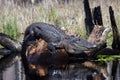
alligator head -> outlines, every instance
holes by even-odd
[[[78,54],[84,51],[87,51],[92,50],[97,48],[97,45],[91,43],[86,40],[85,40],[81,38],[70,37],[72,38],[70,39],[65,39],[62,44],[63,44],[63,45],[65,49],[68,53]]]

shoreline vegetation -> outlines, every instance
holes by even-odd
[[[35,4],[29,4],[31,3],[25,4],[23,3],[18,0],[15,3],[14,1],[16,0],[3,0],[5,1],[0,1],[1,4],[0,9],[0,32],[3,32],[7,34],[11,34],[7,32],[14,32],[14,33],[13,33],[15,36],[18,35],[20,36],[20,40],[22,40],[24,32],[27,26],[34,22],[44,22],[52,24],[57,26],[58,27],[59,27],[69,34],[72,35],[77,35],[86,38],[85,25],[84,21],[85,17],[84,9],[83,0],[78,1],[78,0],[64,0],[66,1],[64,2],[58,3],[59,0],[41,0],[42,2]],[[110,20],[109,17],[109,6],[112,6],[115,13],[115,15],[117,23],[118,28],[120,29],[119,24],[120,19],[119,15],[120,11],[119,7],[120,1],[118,0],[113,0],[115,1],[109,0],[89,0],[90,5],[91,9],[91,10],[95,7],[100,5],[101,7],[102,14],[103,24],[105,27],[111,26]],[[16,27],[11,31],[10,31],[9,27],[7,26]],[[112,33],[108,36],[111,38],[112,34]],[[111,39],[107,42],[112,42]],[[32,0],[30,1],[34,1],[36,0]],[[8,30],[4,30],[4,29],[8,29]],[[68,1],[70,2],[68,3],[67,1]],[[4,31],[8,31],[6,32]],[[6,27],[8,28],[5,28]]]

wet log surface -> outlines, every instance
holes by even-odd
[[[2,33],[0,33],[0,44],[5,48],[10,50],[14,52],[20,52],[21,50],[21,43],[18,41],[10,37],[9,36]]]

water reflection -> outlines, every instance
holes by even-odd
[[[105,70],[107,69],[109,74],[110,72],[111,74],[112,62],[107,62],[107,66],[103,65],[102,66],[98,64],[100,63],[94,61],[93,63],[93,60],[91,64],[90,63],[86,66],[85,67],[85,63],[84,62],[80,63],[74,63],[68,64],[61,68],[59,68],[55,66],[50,67],[48,70],[48,75],[46,75],[43,79],[43,80],[47,80],[45,79],[49,80],[112,80],[112,76],[108,76],[108,75]],[[21,66],[21,62],[19,61],[13,64],[13,65],[9,67],[4,70],[0,70],[0,80],[25,80],[24,77],[23,70]],[[117,68],[117,72],[115,80],[120,80],[120,61],[119,59],[119,64]],[[104,73],[103,75],[99,74],[99,70],[100,71]],[[105,79],[105,77],[107,74],[107,78]],[[91,61],[87,61],[87,63],[90,62],[91,62]],[[87,66],[91,66],[90,65],[92,66],[91,67],[87,67]],[[94,64],[94,67],[92,67],[93,66]],[[102,70],[104,71],[101,71]]]

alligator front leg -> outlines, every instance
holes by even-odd
[[[57,51],[56,46],[55,48],[54,43],[51,42],[47,44],[47,48],[50,50],[51,54],[55,54]]]

